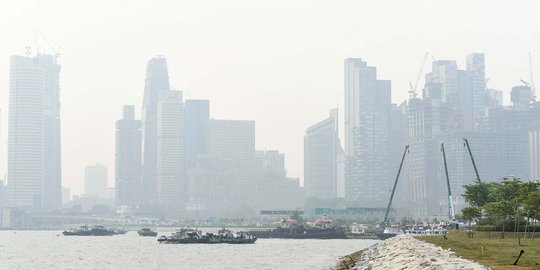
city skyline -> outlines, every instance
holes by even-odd
[[[499,14],[503,10],[508,13],[523,14],[531,11],[519,5],[500,8],[499,3],[492,3],[486,8],[480,3],[457,2],[442,4],[449,10],[448,14],[420,14],[419,10],[408,14],[400,14],[404,4],[413,8],[423,5],[419,3],[395,3],[395,10],[390,10],[390,14],[404,21],[404,27],[418,30],[405,38],[405,44],[399,43],[401,28],[393,25],[395,21],[366,14],[364,19],[356,18],[363,5],[357,4],[347,8],[319,3],[309,5],[307,21],[295,24],[295,13],[307,5],[294,4],[285,11],[283,24],[271,25],[255,18],[259,15],[257,9],[265,4],[252,4],[245,7],[218,5],[207,11],[196,4],[186,8],[198,15],[163,16],[163,20],[146,25],[135,35],[129,31],[140,26],[135,20],[144,11],[157,9],[140,3],[113,2],[112,6],[125,8],[130,14],[124,23],[115,20],[112,13],[106,11],[90,22],[98,24],[97,30],[89,31],[94,25],[73,23],[69,28],[61,23],[74,14],[67,14],[43,23],[42,10],[51,10],[62,4],[68,9],[76,10],[75,6],[67,2],[55,2],[35,5],[1,4],[0,29],[7,34],[4,50],[0,51],[0,59],[5,59],[14,54],[23,54],[25,45],[34,45],[33,27],[38,26],[55,48],[61,46],[62,84],[63,185],[72,188],[73,195],[82,193],[84,166],[102,161],[109,169],[109,179],[114,179],[114,122],[121,117],[121,106],[125,104],[135,105],[137,119],[141,112],[145,62],[157,53],[168,57],[172,86],[183,91],[187,99],[192,98],[214,100],[211,118],[256,120],[256,149],[278,149],[286,154],[287,169],[291,176],[302,176],[302,136],[305,128],[323,118],[328,109],[337,106],[342,109],[342,60],[348,57],[360,57],[378,68],[381,78],[392,80],[394,104],[407,98],[408,83],[415,80],[423,56],[427,49],[437,59],[456,59],[458,67],[465,68],[464,55],[473,52],[484,52],[486,56],[486,77],[491,78],[488,87],[503,90],[506,105],[511,87],[520,84],[519,79],[529,80],[527,52],[532,52],[533,63],[538,63],[535,50],[540,44],[538,37],[529,35],[538,28],[533,15],[508,18],[493,15],[498,21],[488,25],[483,18],[470,15],[480,12]],[[0,97],[2,101],[1,160],[5,160],[7,149],[7,91],[2,91]],[[180,28],[182,38],[164,36],[183,22],[195,23],[216,16],[201,26],[207,35],[198,34],[186,28]],[[230,16],[230,12],[235,12],[239,19],[230,21],[212,31],[216,21]],[[143,37],[158,38],[152,32],[158,30],[161,37],[156,42],[138,43]],[[450,14],[460,12],[467,17],[456,25]],[[286,118],[300,105],[306,113]],[[39,35],[41,52],[52,51]],[[414,23],[419,18],[432,22],[431,26],[424,26]],[[117,24],[117,28],[106,28],[99,20]],[[7,75],[0,77],[0,84],[7,90]],[[270,49],[265,42],[273,39],[280,43]],[[278,125],[286,130],[279,135],[271,132]],[[251,17],[253,26],[245,26],[240,22]],[[376,32],[380,28],[389,28],[384,37]],[[280,3],[268,5],[276,12],[280,10]],[[80,38],[75,41],[62,39],[73,34]],[[374,4],[373,10],[383,10],[385,4]],[[275,107],[282,109],[276,114],[266,114]],[[469,40],[465,43],[451,43],[447,40]],[[0,74],[7,74],[6,65],[1,65]],[[252,34],[247,41],[243,36],[245,32]],[[226,29],[240,29],[224,31],[228,36],[218,33]],[[3,161],[0,171],[7,172]],[[149,18],[142,20],[142,24],[150,22]],[[253,11],[253,15],[243,14],[247,11]],[[254,32],[257,27],[265,31]],[[369,24],[374,19],[378,24]],[[488,30],[496,27],[497,32]],[[171,15],[166,9],[164,15]],[[320,23],[315,19],[324,18]]]

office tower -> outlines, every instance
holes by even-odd
[[[62,204],[65,205],[69,203],[70,203],[71,199],[71,190],[69,188],[65,187],[62,186],[61,190],[62,194]]]
[[[255,185],[253,180],[254,172],[255,138],[255,121],[231,120],[215,120],[213,119],[206,122],[205,127],[207,155],[214,159],[226,161],[232,163],[235,169],[235,176],[230,185],[234,186],[234,192],[235,200],[245,200],[254,195],[251,193]]]
[[[470,74],[471,78],[471,94],[473,123],[475,126],[479,123],[481,119],[485,114],[485,101],[486,89],[485,66],[485,57],[483,53],[471,53],[466,56],[466,71]]]
[[[185,158],[186,168],[193,166],[196,162],[197,156],[205,153],[204,123],[209,120],[209,100],[196,100],[188,99],[185,103]]]
[[[377,80],[376,69],[360,59],[351,58],[345,60],[345,147],[346,169],[346,199],[351,200],[358,200],[362,207],[372,207],[384,205],[388,197],[388,190],[392,185],[392,180],[389,171],[388,163],[390,150],[389,135],[389,130],[391,102],[391,82],[384,80]]]
[[[85,183],[84,187],[85,195],[101,197],[102,198],[106,198],[107,191],[108,185],[108,171],[106,167],[99,163],[85,167]]]
[[[330,116],[326,119],[306,129],[304,139],[304,185],[307,197],[315,197],[323,199],[332,199],[337,197],[337,157],[339,149],[337,109],[330,111]]]
[[[262,152],[263,156],[263,164],[262,170],[264,173],[268,173],[278,177],[286,177],[285,160],[285,155],[277,150],[267,150],[263,151],[256,151],[258,152]]]
[[[530,107],[531,102],[533,99],[533,94],[531,88],[527,85],[523,86],[518,86],[512,87],[511,94],[511,100],[513,108],[519,110],[528,110]]]
[[[143,142],[142,158],[141,197],[143,204],[149,204],[155,202],[156,190],[157,184],[156,180],[157,176],[157,124],[158,120],[157,111],[159,102],[165,97],[167,97],[170,90],[166,58],[158,56],[149,60],[147,64],[142,115],[142,144]]]
[[[171,91],[167,97],[161,100],[158,105],[157,140],[157,200],[158,204],[170,212],[177,212],[182,211],[186,200],[186,186],[184,156],[184,108],[182,92],[176,91]]]
[[[52,55],[38,55],[34,57],[11,56],[10,61],[10,98],[8,144],[8,205],[13,206],[32,207],[36,209],[51,210],[58,209],[61,205],[61,165],[59,101],[59,77],[60,67]]]
[[[493,108],[502,107],[503,105],[503,92],[500,90],[492,89],[488,89],[486,90],[487,98],[486,96],[487,102],[486,101],[488,108]]]
[[[141,203],[140,199],[141,169],[141,120],[135,120],[135,106],[123,106],[123,119],[116,121],[116,129],[115,174],[115,189],[116,191],[115,202],[117,206],[124,205],[133,206]]]

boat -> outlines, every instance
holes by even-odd
[[[295,239],[347,239],[345,228],[333,227],[330,220],[316,220],[311,227],[305,224],[299,224],[297,220],[291,219],[283,219],[277,228],[265,230],[251,230],[248,232],[259,238],[272,238]]]
[[[346,237],[350,239],[378,239],[373,229],[370,230],[369,226],[365,224],[359,224],[353,223],[349,228],[348,232],[346,233]]]
[[[382,233],[378,233],[376,234],[379,239],[382,240],[383,240],[400,235],[402,235],[406,233],[398,226],[387,226]]]
[[[157,236],[158,233],[154,231],[153,231],[149,228],[143,228],[139,230],[138,231],[138,235],[141,236],[149,236],[153,237]]]
[[[241,232],[235,233],[231,231],[226,229],[222,229],[217,232],[219,233],[207,233],[203,234],[201,230],[186,228],[173,232],[170,236],[161,236],[157,239],[159,243],[170,244],[251,244],[256,242],[257,238],[248,232]]]
[[[63,232],[63,235],[68,236],[108,236],[115,235],[115,231],[100,225],[92,226],[94,227],[89,227],[85,225],[83,225],[78,229],[74,229],[66,231]]]
[[[118,235],[125,234],[129,231],[126,229],[115,228],[111,230],[114,232],[114,235]]]

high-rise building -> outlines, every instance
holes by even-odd
[[[99,163],[85,167],[85,183],[84,187],[85,195],[91,196],[95,196],[103,198],[106,198],[108,185],[108,171],[106,167]]]
[[[197,100],[189,99],[185,101],[185,156],[186,169],[188,168],[196,163],[197,156],[205,153],[204,123],[209,120],[209,100]]]
[[[11,56],[10,61],[10,98],[8,144],[8,205],[13,206],[32,207],[36,209],[53,210],[61,207],[61,164],[59,78],[60,67],[56,62],[55,56],[49,55],[38,55],[34,57]]]
[[[141,120],[135,120],[135,106],[123,106],[123,119],[116,121],[116,129],[115,178],[115,187],[116,193],[115,200],[117,206],[124,205],[132,206],[141,203],[139,195],[141,191],[140,189],[141,179]]]
[[[485,101],[486,89],[485,66],[485,57],[483,53],[472,53],[467,55],[466,60],[466,71],[470,74],[471,78],[471,89],[472,113],[474,125],[478,124],[483,116],[485,115]]]
[[[157,200],[158,204],[171,212],[177,212],[182,211],[186,201],[186,186],[184,156],[184,108],[182,92],[176,91],[171,91],[168,96],[161,101],[158,106],[157,139]]]
[[[254,194],[250,193],[254,188],[255,184],[253,180],[254,172],[255,138],[255,121],[231,120],[217,120],[211,119],[205,123],[206,144],[207,154],[214,159],[219,160],[225,160],[231,162],[235,169],[235,177],[230,185],[235,186],[235,191],[233,195],[239,200],[245,200]]]
[[[167,63],[164,57],[159,56],[149,60],[147,64],[142,115],[142,145],[143,143],[142,157],[141,198],[144,204],[156,203],[157,173],[157,140],[158,104],[163,98],[167,97],[170,90]]]
[[[64,205],[68,204],[71,200],[71,191],[70,189],[66,187],[62,187],[61,191],[62,193],[62,204]]]
[[[387,200],[388,190],[393,185],[389,171],[388,163],[390,152],[390,146],[389,131],[391,103],[391,82],[386,80],[377,80],[376,67],[367,66],[366,62],[356,58],[345,59],[345,147],[346,169],[346,199],[359,201],[362,207],[375,207],[384,205]]]
[[[315,197],[323,199],[332,199],[337,197],[337,156],[340,149],[338,134],[338,124],[337,109],[330,110],[330,116],[326,119],[306,129],[304,139],[304,185],[307,197]]]

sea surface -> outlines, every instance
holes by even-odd
[[[185,245],[159,244],[156,237],[139,237],[135,231],[131,231],[124,235],[106,236],[63,236],[60,231],[0,231],[0,269],[187,269],[329,269],[335,265],[340,257],[375,244],[377,240],[344,239],[336,240],[328,240],[258,239],[255,244],[241,245],[217,244],[212,245],[198,244]],[[171,233],[158,230],[159,235],[168,235]]]

